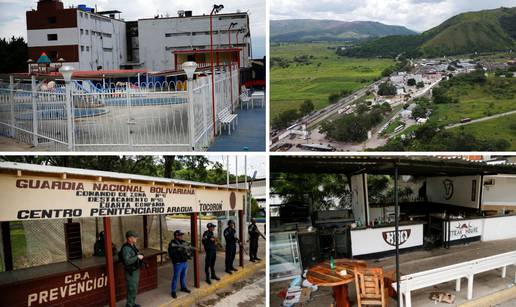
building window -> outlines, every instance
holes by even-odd
[[[84,52],[84,46],[81,46],[81,52]]]
[[[55,24],[57,22],[57,18],[54,16],[50,17],[48,17],[48,23],[51,24]]]
[[[83,35],[84,34],[84,30],[82,29],[80,29],[80,34]]]
[[[47,40],[50,41],[57,41],[58,39],[58,38],[57,34],[47,34]]]
[[[88,46],[86,46],[86,51],[90,52],[88,51],[90,51],[90,47]]]
[[[85,34],[88,35],[89,35],[89,30],[85,30]]]

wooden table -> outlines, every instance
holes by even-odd
[[[318,286],[325,286],[333,288],[333,295],[336,303],[336,307],[349,307],[350,305],[348,293],[348,284],[354,281],[354,271],[358,268],[363,268],[367,267],[366,262],[358,260],[343,259],[335,260],[335,268],[333,271],[330,267],[330,261],[323,262],[309,269],[305,278],[311,283]],[[348,274],[342,276],[338,273],[345,269]]]

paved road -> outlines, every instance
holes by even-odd
[[[480,118],[479,119],[475,119],[465,123],[461,123],[449,125],[444,128],[446,129],[450,129],[475,123],[476,123],[493,119],[510,115],[515,114],[516,114],[516,110],[512,110],[514,111],[511,111],[494,115]]]
[[[210,295],[197,302],[194,306],[199,307],[225,307],[229,306],[236,307],[247,307],[251,306],[256,307],[265,307],[267,299],[265,290],[266,288],[265,281],[265,269],[262,269],[249,276],[244,279],[235,282],[224,288],[215,291]]]

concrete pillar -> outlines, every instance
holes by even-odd
[[[506,277],[506,268],[508,267],[504,266],[502,269],[501,277],[504,278]]]
[[[411,293],[412,292],[408,291],[405,293],[405,297],[406,305],[407,307],[411,307]]]
[[[474,275],[470,275],[469,277],[468,275],[468,284],[467,299],[470,300],[472,299],[473,295],[473,285]]]
[[[194,285],[196,288],[200,288],[200,266],[199,249],[200,247],[198,243],[199,241],[199,233],[197,225],[198,221],[198,213],[192,213],[191,216],[190,226],[191,230],[191,245],[195,248],[193,252],[194,277]]]
[[[31,93],[32,115],[32,128],[33,146],[36,147],[38,146],[38,115],[36,97],[36,93],[37,89],[36,84],[36,80],[35,76],[31,76]]]
[[[457,292],[460,292],[461,286],[461,278],[458,278],[456,281],[456,285],[455,289],[456,287],[455,291]]]

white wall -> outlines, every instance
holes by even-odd
[[[30,30],[27,31],[27,37],[28,47],[53,46],[76,45],[78,44],[78,37],[77,28],[60,28],[58,29],[52,29]],[[57,41],[49,41],[47,35],[49,34],[57,34]]]
[[[390,251],[396,248],[387,241],[394,242],[388,239],[394,238],[394,227],[383,227],[381,228],[369,228],[361,230],[351,230],[352,254],[353,256]],[[417,225],[399,226],[400,240],[399,248],[402,249],[419,246],[423,245],[423,224],[415,224]]]
[[[138,20],[139,46],[140,62],[144,62],[143,66],[152,70],[160,70],[171,69],[174,65],[173,49],[179,50],[200,49],[210,49],[210,37],[209,33],[210,25],[210,21],[209,16],[193,16],[195,17],[173,18],[147,19]],[[219,20],[217,15],[213,17],[213,31],[222,30],[213,36],[213,43],[215,47],[229,48],[229,36],[226,31],[232,21],[238,24],[233,29],[249,28],[248,18],[239,18],[240,14],[236,16],[224,16],[224,20]],[[245,67],[249,66],[248,42],[243,46],[243,34],[239,33],[239,48],[243,48],[241,55],[241,66]],[[231,32],[231,40],[233,46],[236,42],[236,32]],[[166,33],[172,33],[172,36],[167,37]]]
[[[97,66],[102,66],[103,70],[119,69],[121,64],[124,64],[127,60],[126,29],[125,22],[80,11],[77,11],[78,24],[77,33],[79,40],[79,55],[81,70],[97,70]],[[81,35],[81,29],[83,30]]]
[[[431,177],[427,178],[427,193],[428,201],[438,203],[471,208],[478,208],[480,194],[481,180],[480,176],[460,176],[458,177]],[[476,179],[476,187],[473,193],[472,182]],[[474,200],[472,198],[474,193]]]
[[[508,206],[516,206],[516,176],[506,175],[497,175],[495,176],[484,176],[484,182],[490,180],[494,180],[494,185],[484,185],[483,190],[483,205]]]
[[[367,174],[359,174],[351,177],[351,187],[352,199],[351,197],[353,216],[354,214],[355,221],[361,220],[362,223],[365,224],[367,219],[366,218],[366,212],[365,207],[368,206],[368,201],[366,197],[364,197],[364,188],[367,189],[367,184],[364,186],[363,182],[367,182]],[[367,190],[366,190],[365,195],[367,195]]]
[[[516,238],[516,216],[508,216],[504,217],[485,218],[483,230],[482,241],[488,241],[506,239],[512,238]]]

